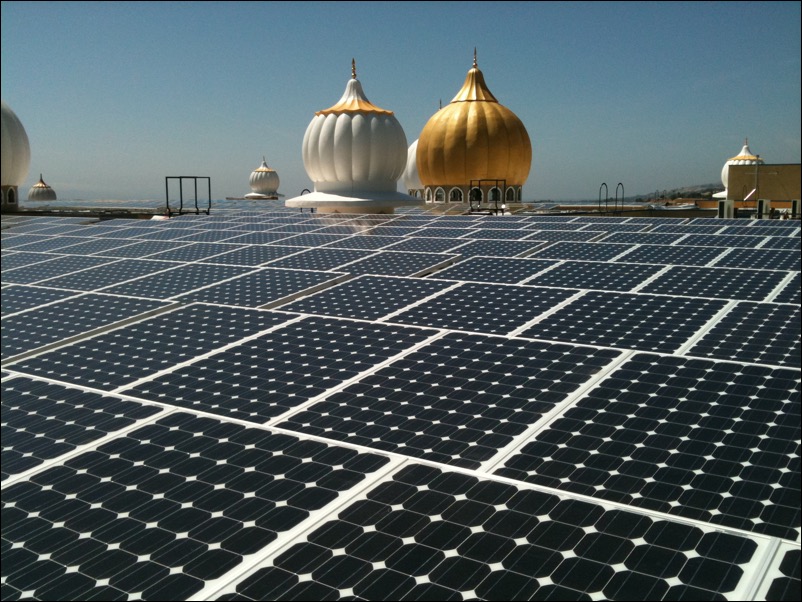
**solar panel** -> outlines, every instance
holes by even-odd
[[[85,599],[125,596],[141,599],[185,599],[241,563],[248,556],[271,544],[279,535],[307,522],[314,511],[333,501],[385,464],[388,459],[208,419],[179,412],[71,459],[66,464],[42,472],[26,486],[12,486],[3,492],[7,503],[14,504],[4,515],[5,536],[16,548],[4,557],[5,587],[18,595],[30,591],[36,598],[47,599],[63,596]],[[223,433],[228,437],[225,446],[216,442]]]
[[[543,271],[559,263],[553,260],[540,260],[493,257],[472,256],[454,265],[429,276],[432,278],[478,282],[501,283],[508,283],[512,284],[522,282]]]
[[[71,272],[62,276],[46,278],[44,274],[35,280],[45,286],[57,288],[64,288],[76,290],[92,291],[153,273],[178,267],[179,263],[175,262],[153,261],[141,259],[131,259],[111,260],[111,258],[100,258],[76,256],[75,266]],[[67,267],[66,261],[58,260],[50,266],[45,265],[41,267],[60,268]]]
[[[610,362],[617,352],[544,343],[513,341],[499,337],[449,334],[370,375],[279,423],[280,427],[468,468],[478,468],[480,463],[489,459]]]
[[[578,291],[525,286],[517,286],[487,283],[464,283],[439,295],[394,316],[392,321],[407,324],[412,324],[426,327],[473,331],[491,334],[507,334],[524,325],[532,319],[575,295]]]
[[[800,371],[638,353],[537,435],[535,442],[526,443],[495,472],[499,475],[715,524],[767,534],[799,541],[799,482],[792,458],[799,444]]]
[[[200,302],[247,307],[270,307],[290,301],[303,294],[308,294],[341,281],[345,276],[339,273],[296,270],[288,270],[265,268],[210,286],[179,296],[178,300],[185,302]]]
[[[526,284],[571,288],[597,289],[623,291],[629,291],[634,289],[663,270],[662,266],[622,263],[580,262],[576,261],[565,261],[542,273],[536,274]]]
[[[236,266],[222,265],[194,264],[196,265],[181,265],[169,270],[136,279],[126,283],[102,289],[104,293],[114,294],[133,297],[141,297],[157,299],[167,299],[178,296],[184,293],[250,272],[248,268]]]
[[[632,249],[631,245],[622,244],[604,243],[562,242],[558,242],[532,254],[536,258],[585,260],[594,261],[608,261],[613,260],[618,256]]]
[[[3,318],[2,356],[3,360],[47,346],[101,327],[164,307],[166,303],[159,301],[123,298],[109,295],[87,294],[72,297],[22,313]]]
[[[194,359],[212,351],[267,330],[294,318],[291,314],[284,314],[240,308],[223,307],[195,304],[148,318],[13,364],[14,371],[110,391],[175,365]]]
[[[9,286],[4,286],[0,291],[2,314],[4,316],[37,307],[48,303],[66,298],[75,295],[75,292],[62,290],[20,285],[13,285]]]
[[[397,252],[386,250],[373,254],[368,257],[350,263],[340,269],[354,275],[363,274],[408,276],[421,276],[441,268],[454,262],[458,256],[456,255],[429,253]]]
[[[522,215],[457,215],[454,207],[402,209],[393,215],[322,214],[268,209],[275,202],[243,211],[222,203],[209,215],[183,215],[160,221],[3,217],[2,419],[3,599],[510,599],[797,599],[799,595],[800,280],[799,221]],[[152,260],[154,254],[175,252],[176,261]]]
[[[692,355],[753,363],[800,368],[802,354],[799,335],[802,326],[799,307],[784,307],[761,303],[739,302],[716,321],[714,327],[708,332],[687,352]]]
[[[137,386],[125,393],[145,399],[260,423],[285,412],[403,351],[430,336],[431,331],[380,324],[312,317],[288,325]]]
[[[12,282],[18,284],[28,284],[57,277],[67,273],[80,271],[110,263],[115,260],[108,257],[86,257],[79,255],[51,255],[48,260],[26,265],[15,269],[3,270],[3,282]],[[44,257],[42,252],[38,257]]]
[[[747,270],[732,268],[712,268],[673,266],[644,287],[641,291],[662,294],[761,301],[766,299],[784,279],[786,274],[780,271],[758,270]]]
[[[2,408],[3,445],[2,454],[2,480],[24,472],[45,462],[64,455],[87,443],[103,438],[108,434],[128,427],[141,420],[159,413],[160,408],[95,393],[79,391],[61,385],[46,383],[25,378],[15,378],[3,383]]]
[[[377,320],[450,287],[452,283],[440,282],[411,278],[363,275],[281,307],[283,311],[373,320]]]

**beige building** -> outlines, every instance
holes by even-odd
[[[802,198],[801,189],[802,176],[799,164],[770,164],[761,163],[749,165],[729,165],[727,192],[729,200],[739,201],[748,200],[767,199],[773,202],[780,201],[790,201]]]

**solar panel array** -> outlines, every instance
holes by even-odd
[[[216,209],[210,214],[158,221],[2,216],[2,599],[266,600],[657,599],[798,600],[800,588],[800,228],[799,221],[515,215],[505,217],[438,215],[417,208],[389,216],[326,215],[287,211]]]

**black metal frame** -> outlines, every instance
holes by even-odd
[[[469,204],[469,210],[474,212],[473,199],[471,193],[477,187],[481,192],[483,184],[488,187],[488,192],[494,188],[499,189],[502,202],[502,205],[505,205],[506,183],[506,179],[478,179],[476,180],[471,180],[468,188]],[[495,203],[494,213],[498,216],[499,210],[499,198],[494,199]],[[481,209],[481,201],[479,201],[479,207],[476,209]],[[489,183],[493,183],[492,187]]]
[[[198,180],[206,180],[208,189],[208,203],[207,208],[203,212],[209,215],[211,207],[211,190],[210,177],[198,176],[166,176],[165,181],[166,205],[166,211],[168,216],[184,214],[183,184],[183,180],[193,180],[194,186],[194,197],[195,215],[200,214],[201,210],[198,205]],[[169,180],[179,180],[179,209],[177,213],[172,211],[169,202]],[[191,211],[186,211],[186,213],[191,213]]]

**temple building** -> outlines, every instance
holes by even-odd
[[[730,166],[737,165],[759,165],[764,163],[763,159],[758,155],[753,154],[748,145],[748,139],[746,139],[742,148],[739,154],[727,160],[724,165],[721,172],[721,180],[725,190],[714,195],[714,198],[727,199],[731,199],[729,185],[729,176]],[[742,191],[731,191],[738,195],[742,199],[748,195],[748,191]]]
[[[422,130],[417,145],[417,170],[424,189],[426,202],[443,203],[516,203],[522,201],[522,188],[530,172],[532,153],[530,138],[524,125],[512,111],[500,104],[485,83],[483,73],[478,69],[475,51],[474,60],[462,87],[450,103],[432,116]]]
[[[15,113],[6,103],[2,101],[2,138],[0,146],[2,165],[1,170],[2,212],[16,211],[19,205],[19,187],[27,177],[30,165],[30,148],[27,134],[21,122]]]
[[[43,180],[42,174],[41,174],[38,182],[32,186],[28,193],[27,201],[57,201],[57,196],[53,188],[46,184]]]
[[[352,75],[340,100],[330,108],[316,112],[304,135],[302,154],[305,170],[314,184],[314,192],[289,199],[284,203],[288,207],[308,208],[327,213],[393,213],[395,207],[415,205],[423,202],[397,190],[398,182],[405,169],[408,149],[405,132],[392,111],[380,108],[369,101],[356,74],[355,63],[352,59]]]

